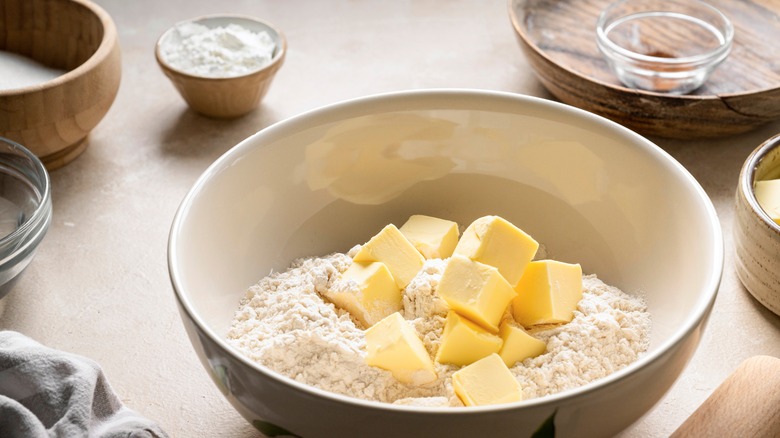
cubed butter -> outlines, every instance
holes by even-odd
[[[508,368],[528,358],[535,357],[543,353],[546,349],[546,343],[540,340],[527,333],[523,328],[516,325],[506,318],[501,324],[499,331],[499,335],[502,340],[502,346],[498,353]]]
[[[510,285],[515,286],[519,281],[526,266],[533,258],[538,250],[539,244],[527,234],[506,220],[498,216],[485,216],[474,221],[464,232],[454,250],[454,254],[462,255],[476,261],[496,267]]]
[[[412,215],[403,226],[399,229],[402,233],[426,259],[446,258],[451,256],[458,242],[459,233],[457,223],[452,221],[423,215]]]
[[[475,261],[460,255],[453,255],[449,260],[440,280],[437,291],[439,296],[447,302],[449,308],[466,317],[494,333],[498,333],[498,325],[508,305],[516,296],[516,292],[495,267]]]
[[[427,352],[423,343],[417,335],[413,327],[407,323],[400,313],[396,312],[376,323],[365,332],[367,354],[366,361],[368,365],[378,367],[390,371],[397,380],[404,383],[417,386],[422,385],[435,381],[437,377],[433,362]]]
[[[754,192],[757,200],[762,209],[768,214],[773,221],[780,225],[780,179],[775,179],[771,180],[756,181],[754,188]]]
[[[512,301],[512,313],[516,321],[526,327],[542,324],[549,324],[570,322],[573,317],[573,313],[582,297],[582,271],[579,264],[570,264],[552,260],[540,260],[529,263],[516,289],[518,296]]]
[[[494,353],[453,373],[452,378],[453,389],[461,401],[467,406],[480,406],[522,401],[522,388],[498,354]]]
[[[420,253],[399,230],[395,225],[389,224],[367,242],[352,259],[356,262],[382,262],[388,267],[399,288],[405,288],[423,266],[424,258]]]
[[[357,288],[352,288],[341,290],[329,290],[323,294],[338,307],[348,311],[353,317],[362,323],[365,327],[369,327],[392,313],[399,311],[403,308],[402,293],[386,265],[380,262],[353,262],[343,274],[342,280],[357,283]]]
[[[441,343],[436,354],[436,361],[440,363],[446,363],[461,366],[468,365],[474,362],[500,350],[502,341],[500,337],[487,331],[483,328],[452,311],[449,311],[441,337]]]

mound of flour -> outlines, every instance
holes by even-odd
[[[234,77],[258,70],[271,62],[276,45],[270,35],[266,31],[256,32],[234,23],[212,28],[196,23],[181,23],[174,28],[172,37],[165,40],[161,47],[161,56],[174,68],[194,75],[210,77]]]
[[[348,313],[335,307],[322,297],[322,291],[332,288],[351,262],[350,254],[333,254],[328,256],[297,260],[287,271],[271,274],[246,291],[229,329],[228,341],[253,360],[300,382],[347,396],[390,403],[423,406],[462,406],[450,385],[450,376],[460,367],[435,363],[438,380],[426,387],[407,386],[396,381],[389,372],[365,364],[365,338],[363,328],[357,326]],[[633,362],[648,348],[650,317],[643,301],[605,284],[593,275],[583,276],[583,297],[571,323],[532,332],[535,336],[547,343],[546,353],[517,364],[510,369],[522,386],[525,399],[544,396],[579,386],[606,376]],[[428,261],[404,291],[402,314],[415,328],[432,357],[438,348],[448,306],[436,295],[436,288],[447,261],[435,259]]]

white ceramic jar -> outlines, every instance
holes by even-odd
[[[780,133],[765,142],[752,152],[745,162],[741,171],[735,198],[735,213],[734,236],[736,256],[736,269],[738,277],[750,293],[762,304],[780,316],[780,228],[760,206],[754,192],[755,181],[780,178]]]

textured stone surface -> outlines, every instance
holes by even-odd
[[[111,110],[90,136],[88,149],[72,163],[52,173],[54,221],[32,264],[9,295],[0,300],[0,328],[18,330],[51,347],[82,354],[100,362],[116,392],[128,406],[157,421],[175,437],[223,436],[253,437],[259,434],[228,404],[202,368],[184,332],[168,277],[166,251],[168,234],[177,206],[196,179],[217,157],[244,138],[273,123],[323,105],[355,97],[396,90],[451,87],[500,90],[550,98],[523,58],[508,18],[506,2],[409,0],[392,2],[332,0],[318,2],[242,0],[174,2],[99,0],[117,24],[123,56],[123,75],[119,93]],[[745,358],[759,354],[780,356],[780,319],[764,308],[739,284],[734,269],[732,232],[734,195],[740,166],[754,148],[780,130],[780,121],[746,134],[729,138],[701,141],[654,140],[688,168],[712,198],[721,220],[726,246],[724,277],[704,338],[687,369],[665,398],[640,421],[623,433],[623,437],[668,436]],[[259,109],[245,117],[234,121],[209,120],[191,112],[158,67],[153,56],[155,40],[173,23],[200,15],[223,12],[254,15],[277,25],[288,37],[289,55]]]

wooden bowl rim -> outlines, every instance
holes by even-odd
[[[161,34],[155,45],[155,57],[159,65],[166,71],[172,74],[186,78],[191,79],[213,82],[222,82],[262,75],[268,72],[274,71],[280,66],[282,61],[285,57],[287,49],[287,42],[286,38],[279,28],[267,21],[252,16],[240,14],[210,14],[196,17],[178,22]],[[251,21],[259,23],[271,29],[277,34],[279,42],[276,48],[270,63],[260,69],[251,71],[238,76],[220,77],[200,76],[183,71],[172,66],[161,56],[161,52],[162,40],[180,24],[197,22],[214,18],[239,19]]]
[[[88,0],[66,0],[66,1],[79,4],[95,15],[101,22],[103,29],[103,37],[97,49],[85,62],[73,69],[57,77],[42,83],[19,88],[4,89],[0,89],[0,97],[23,95],[32,92],[53,88],[82,76],[86,75],[90,71],[109,57],[114,48],[117,37],[117,31],[114,23],[111,17],[103,8]]]
[[[772,219],[759,204],[754,191],[754,183],[756,171],[762,160],[766,157],[769,152],[780,148],[780,133],[768,139],[760,145],[749,155],[744,164],[740,173],[739,180],[739,189],[753,214],[760,218],[765,225],[774,232],[776,236],[780,239],[780,225],[773,221]]]
[[[619,93],[650,97],[660,99],[675,101],[724,101],[731,98],[749,97],[765,93],[775,92],[780,90],[780,83],[776,86],[743,92],[727,93],[703,95],[675,95],[631,88],[604,82],[598,79],[589,77],[577,71],[567,68],[554,60],[542,50],[529,38],[520,22],[526,16],[520,17],[515,13],[513,6],[514,5],[528,0],[507,0],[508,10],[511,22],[516,33],[519,35],[526,45],[553,65],[588,82],[593,83],[605,88]]]

